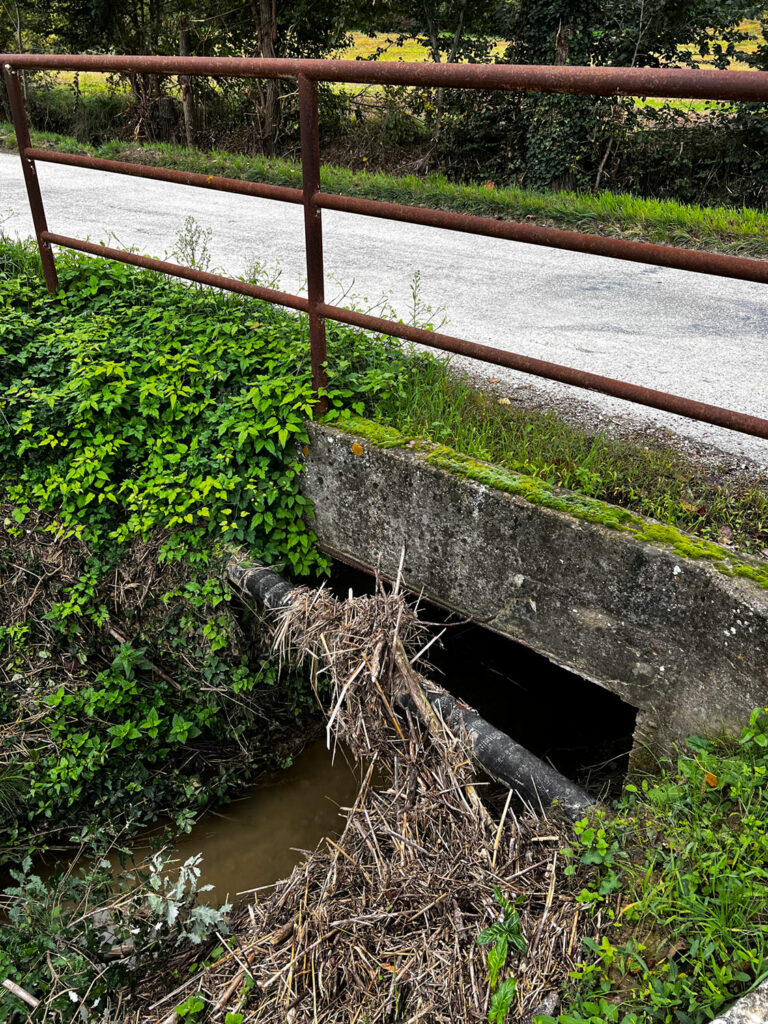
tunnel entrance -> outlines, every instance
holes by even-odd
[[[594,795],[604,797],[619,791],[627,771],[636,719],[636,709],[611,692],[556,664],[525,646],[424,600],[420,602],[420,618],[434,624],[435,632],[445,631],[439,641],[433,644],[426,655],[430,670],[422,663],[422,670],[478,711],[488,721]],[[342,599],[351,589],[356,594],[373,593],[376,580],[369,573],[335,560],[329,587]]]

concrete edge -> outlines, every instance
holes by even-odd
[[[768,560],[735,550],[609,502],[550,484],[538,478],[510,470],[498,465],[469,456],[447,446],[404,435],[398,430],[361,417],[352,416],[334,423],[318,425],[342,434],[360,438],[372,445],[387,449],[399,449],[427,464],[511,495],[519,497],[532,504],[563,513],[585,522],[634,535],[636,539],[659,546],[678,557],[706,563],[728,578],[743,580],[763,590],[768,590]]]
[[[766,979],[753,991],[738,999],[728,1011],[714,1020],[711,1024],[765,1024],[768,1020],[768,979]]]

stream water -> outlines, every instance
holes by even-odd
[[[210,901],[219,903],[245,890],[268,885],[288,875],[303,856],[300,851],[314,849],[324,837],[338,835],[343,827],[340,808],[350,806],[357,795],[359,776],[337,750],[334,763],[323,739],[312,744],[299,755],[292,766],[262,780],[220,811],[207,813],[187,836],[176,844],[174,854],[182,861],[197,852],[203,853],[202,882],[215,885]]]
[[[200,885],[213,885],[213,890],[200,895],[201,901],[214,905],[238,901],[242,893],[271,885],[288,876],[307,851],[311,851],[326,837],[337,837],[345,826],[340,810],[353,804],[358,792],[362,769],[352,767],[339,747],[333,760],[324,739],[309,744],[296,758],[290,767],[270,774],[245,789],[231,803],[205,813],[188,834],[177,838],[170,852],[172,862],[165,871],[173,879],[180,864],[198,853],[202,854]],[[35,872],[46,881],[70,856],[60,852],[45,855],[35,863]],[[153,850],[152,838],[159,831],[155,828],[138,839],[127,867],[142,863]],[[0,890],[15,884],[6,869],[0,872]],[[115,877],[124,872],[117,855],[109,857]]]
[[[357,794],[360,773],[352,768],[338,749],[334,763],[324,740],[311,743],[295,760],[292,766],[262,779],[220,810],[207,812],[187,835],[177,840],[173,849],[174,861],[181,863],[195,854],[202,853],[201,884],[211,884],[215,888],[203,896],[206,902],[216,905],[238,899],[238,893],[270,885],[287,876],[303,856],[302,851],[314,849],[325,837],[339,835],[344,825],[339,808],[351,806]],[[139,857],[145,852],[140,846],[136,852]]]

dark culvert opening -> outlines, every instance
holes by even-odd
[[[432,670],[421,669],[479,712],[489,722],[595,796],[613,795],[621,786],[627,772],[637,710],[612,693],[574,673],[560,667],[524,645],[472,622],[465,622],[443,608],[422,600],[420,604],[420,618],[435,625],[436,633],[446,626],[443,636],[425,655]],[[342,599],[352,590],[354,594],[373,593],[375,580],[370,574],[335,560],[329,586]]]

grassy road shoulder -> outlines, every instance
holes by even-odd
[[[440,175],[402,177],[326,165],[321,169],[321,184],[324,191],[404,204],[541,224],[613,237],[758,258],[768,258],[768,214],[749,208],[710,207],[648,199],[608,192],[596,195],[566,191],[546,193],[509,186],[452,183]],[[142,164],[294,187],[301,187],[301,165],[294,161],[220,151],[205,152],[169,144],[139,144],[113,140],[95,148],[69,137],[42,132],[32,132],[33,146]],[[0,123],[0,149],[13,150],[17,142],[11,125]]]

